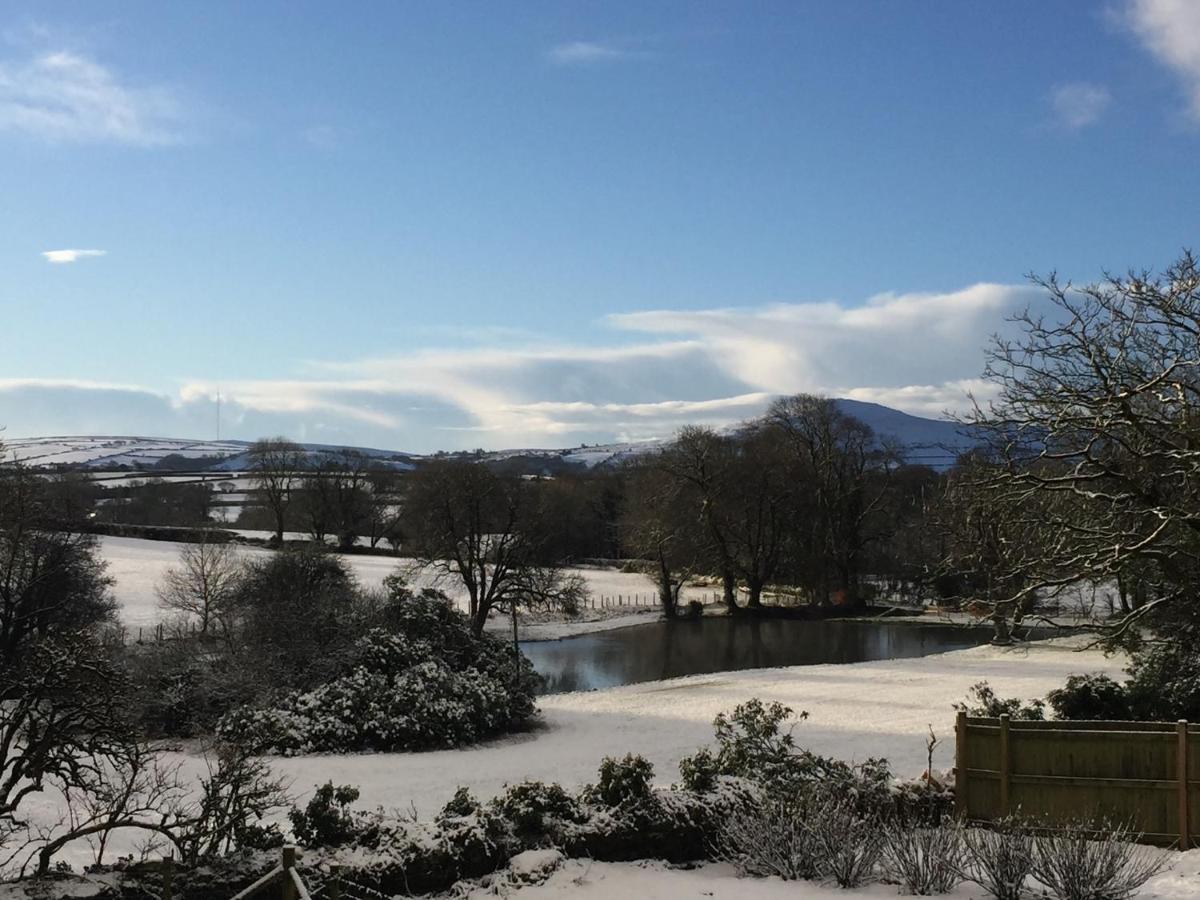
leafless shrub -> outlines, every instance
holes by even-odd
[[[1077,820],[1060,827],[1040,831],[1033,838],[1033,859],[1032,874],[1059,900],[1126,900],[1134,895],[1144,883],[1167,867],[1167,853],[1135,843],[1140,836],[1126,824],[1115,824],[1102,820]]]
[[[883,850],[883,829],[878,817],[860,812],[853,798],[832,796],[813,810],[807,822],[813,832],[818,850],[821,874],[832,879],[842,888],[855,888],[867,882],[872,877]]]
[[[777,876],[785,880],[816,879],[821,873],[820,844],[807,818],[807,804],[797,800],[765,796],[758,803],[738,805],[727,819],[719,839],[718,856],[733,864],[740,873],[755,876]]]
[[[917,895],[947,894],[961,881],[965,851],[961,826],[953,822],[924,827],[909,827],[894,821],[884,831],[882,856],[885,869],[889,875],[899,881],[904,892]]]
[[[995,823],[994,827],[965,829],[962,833],[965,855],[961,872],[963,878],[976,884],[996,900],[1019,900],[1033,866],[1034,852],[1034,839],[1032,833],[1017,819],[1007,818]]]

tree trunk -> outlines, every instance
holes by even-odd
[[[725,571],[722,576],[723,588],[723,600],[727,608],[730,613],[737,613],[740,609],[737,600],[737,583],[733,572]]]
[[[670,572],[665,559],[660,552],[659,559],[659,596],[664,614],[668,620],[674,620],[677,614],[676,603],[676,598]]]
[[[760,579],[747,580],[748,596],[747,608],[756,609],[761,608],[761,596],[763,588],[763,584]]]

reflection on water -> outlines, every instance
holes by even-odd
[[[560,640],[522,643],[522,650],[545,680],[544,693],[589,690],[695,674],[768,667],[830,663],[849,663],[881,659],[915,657],[984,644],[990,637],[989,630],[882,622],[818,621],[710,618],[670,624],[660,622]]]

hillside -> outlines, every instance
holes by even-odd
[[[250,441],[212,441],[126,436],[58,436],[36,438],[12,439],[4,442],[11,457],[33,467],[83,469],[98,471],[209,472],[235,472],[247,470]],[[907,461],[945,469],[957,456],[974,444],[957,423],[914,416],[879,404],[843,399],[837,401],[844,411],[869,425],[881,439],[888,438],[904,448]],[[523,474],[553,474],[566,470],[616,464],[642,453],[653,452],[662,447],[666,440],[627,442],[559,449],[517,449],[488,452],[481,459],[494,467]],[[400,451],[318,444],[300,444],[312,460],[353,450],[366,455],[379,463],[398,470],[410,470],[428,457]]]

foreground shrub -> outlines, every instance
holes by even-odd
[[[1146,645],[1134,654],[1129,669],[1130,678],[1126,687],[1133,716],[1139,720],[1172,721],[1183,719],[1200,722],[1200,648],[1195,641],[1182,639],[1176,642]]]
[[[584,796],[590,801],[612,808],[649,803],[653,798],[652,781],[654,768],[649,761],[639,755],[629,754],[622,761],[606,756],[600,764],[598,784],[585,789]]]
[[[960,827],[953,823],[945,823],[929,827],[911,827],[894,821],[885,829],[882,854],[886,873],[900,883],[905,893],[917,895],[948,894],[961,881],[965,851]]]
[[[764,704],[757,698],[736,707],[731,714],[719,714],[714,721],[717,752],[704,749],[680,761],[682,784],[688,789],[702,791],[710,789],[721,775],[750,781],[779,796],[793,796],[819,784],[852,801],[858,809],[881,815],[892,807],[891,777],[885,760],[871,759],[856,767],[842,761],[818,755],[796,746],[791,727],[783,728],[793,714],[791,709],[779,703]],[[798,719],[806,719],[808,714],[802,711]]]
[[[767,795],[737,808],[723,824],[717,843],[717,854],[724,860],[733,864],[741,874],[759,877],[777,876],[785,880],[811,880],[822,875],[822,844],[809,822],[810,805],[801,798],[784,798]]]
[[[515,785],[509,786],[505,792],[492,801],[491,808],[512,824],[517,836],[537,843],[552,842],[561,834],[566,823],[579,822],[583,819],[578,802],[561,786],[555,783],[548,784],[540,781],[528,781]]]
[[[883,850],[883,826],[876,813],[870,812],[864,813],[853,798],[834,794],[815,808],[808,822],[816,835],[822,874],[833,879],[842,888],[856,888],[871,880]]]
[[[363,832],[349,806],[360,797],[359,789],[349,785],[334,786],[331,781],[318,787],[304,809],[293,807],[289,813],[293,832],[299,844],[308,848],[340,846],[362,838]]]
[[[996,717],[1007,715],[1014,720],[1023,720],[1040,721],[1045,719],[1045,703],[1040,700],[1023,701],[1017,698],[998,698],[987,682],[983,681],[974,685],[969,689],[967,702],[954,704],[954,709],[965,712],[971,717]]]
[[[1034,848],[1032,874],[1059,900],[1128,900],[1151,878],[1166,868],[1167,854],[1135,843],[1139,836],[1124,825],[1116,825],[1100,820],[1080,820],[1064,826],[1037,832],[1033,840]]]
[[[965,852],[962,871],[963,878],[976,884],[996,900],[1019,900],[1024,891],[1026,882],[1032,871],[1034,856],[1034,839],[1031,832],[1019,819],[1007,818],[996,822],[990,829],[976,828],[964,830],[961,834]]]
[[[527,660],[515,654],[511,646],[490,635],[472,636],[467,617],[450,608],[439,594],[409,595],[387,612],[387,626],[374,628],[354,643],[331,679],[308,692],[292,692],[266,708],[244,707],[224,716],[218,724],[218,734],[234,737],[259,749],[287,754],[320,752],[405,751],[462,746],[517,727],[534,714],[533,692],[536,681]]]
[[[1049,692],[1047,699],[1056,716],[1066,720],[1130,720],[1132,716],[1129,696],[1125,687],[1108,676],[1100,673],[1069,675],[1064,687]]]

